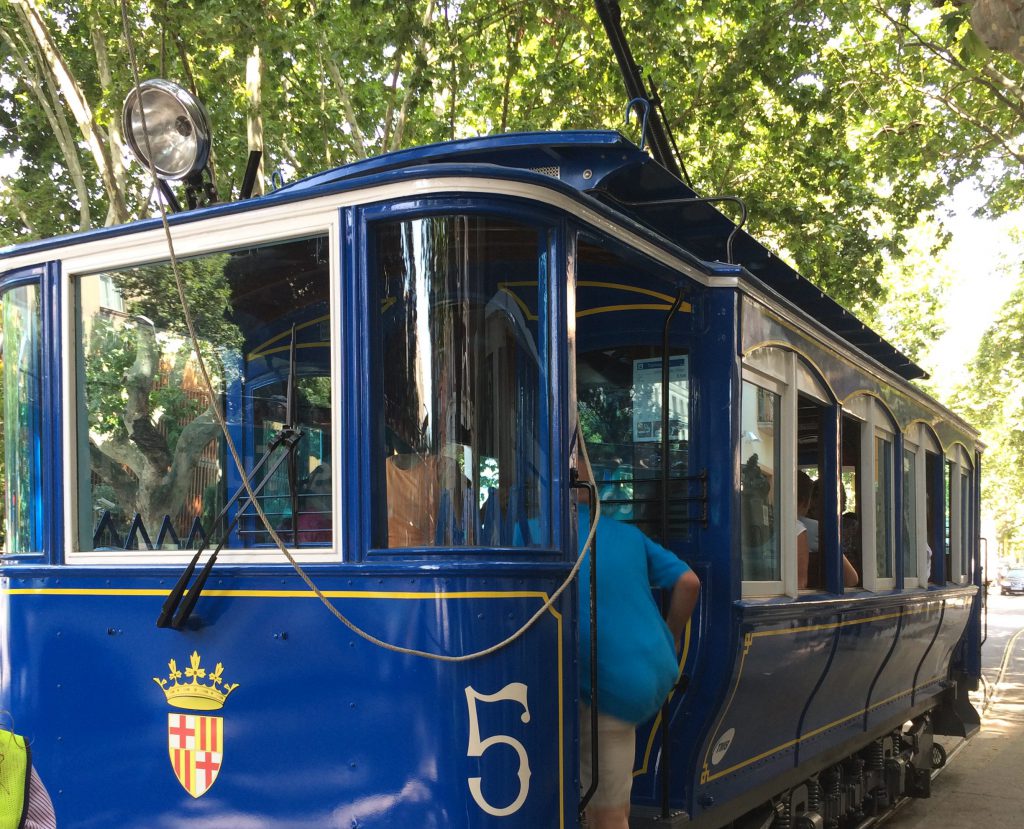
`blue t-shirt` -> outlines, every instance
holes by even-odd
[[[678,667],[673,638],[651,594],[651,586],[671,588],[690,567],[673,553],[651,540],[636,528],[603,516],[597,530],[598,588],[598,710],[628,722],[641,723],[655,715],[677,679]],[[581,691],[584,699],[590,698],[590,626],[589,581],[590,553],[589,549],[579,575],[580,605],[580,651]],[[585,542],[590,528],[588,507],[579,505],[579,546]]]

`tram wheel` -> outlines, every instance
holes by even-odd
[[[943,768],[947,760],[947,752],[941,744],[937,743],[933,743],[932,746],[932,757],[931,757],[933,769],[939,769]]]

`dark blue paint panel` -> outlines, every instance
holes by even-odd
[[[801,714],[828,662],[831,646],[829,634],[794,620],[787,625],[748,631],[744,636],[736,683],[721,717],[709,741],[701,769],[701,780],[710,783],[726,777],[742,778],[745,785],[752,785],[764,776],[778,773],[768,766],[791,765]],[[770,711],[764,704],[771,700]],[[727,749],[722,741],[730,741]]]
[[[802,756],[810,757],[826,746],[841,742],[864,731],[863,715],[875,680],[896,640],[901,612],[900,603],[882,610],[853,610],[843,614],[834,634],[837,638],[835,652],[828,673],[807,712],[802,730]]]
[[[61,827],[158,827],[184,824],[284,826],[391,826],[482,827],[502,825],[508,819],[488,813],[472,794],[469,781],[479,776],[481,801],[498,812],[516,802],[520,792],[518,741],[532,769],[525,800],[513,814],[526,825],[551,825],[555,815],[571,816],[575,807],[575,667],[570,657],[575,636],[574,599],[563,600],[560,614],[548,613],[525,635],[500,653],[467,663],[449,664],[388,652],[351,634],[313,597],[209,595],[200,602],[200,612],[217,623],[190,633],[154,628],[160,596],[17,595],[7,597],[16,622],[2,656],[16,670],[3,687],[3,702],[32,742],[37,765],[53,790]],[[335,598],[353,621],[384,640],[433,651],[461,653],[488,647],[518,628],[543,602],[510,580],[491,580],[480,595],[445,599],[412,597],[440,584],[403,578],[363,586],[389,594]],[[202,714],[223,717],[224,747],[221,772],[207,793],[194,799],[175,778],[168,753],[168,713]],[[224,683],[239,683],[220,710],[193,712],[172,708],[154,679],[168,679],[170,658],[184,671],[197,651],[207,672],[222,662]],[[469,687],[476,692],[478,757],[471,756]],[[514,692],[522,682],[528,713]]]
[[[868,727],[877,722],[883,722],[891,719],[894,711],[906,708],[912,697],[918,667],[933,645],[933,641],[942,619],[942,601],[937,599],[919,602],[905,606],[900,623],[900,632],[894,649],[871,690],[867,716]]]
[[[975,588],[958,589],[945,599],[942,622],[934,644],[926,655],[919,668],[915,683],[919,689],[915,695],[915,699],[928,695],[929,690],[927,683],[931,684],[944,680],[948,677],[951,653],[959,641],[969,619],[973,593]]]

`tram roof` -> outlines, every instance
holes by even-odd
[[[735,231],[732,264],[727,264],[727,241],[737,225],[710,203],[699,201],[694,191],[617,131],[546,131],[471,138],[397,151],[355,162],[290,183],[259,199],[218,205],[173,216],[172,223],[187,222],[216,213],[232,213],[264,204],[308,198],[394,175],[407,175],[432,165],[450,175],[455,167],[469,173],[469,165],[506,170],[510,176],[521,172],[549,175],[563,185],[593,198],[677,246],[708,273],[730,274],[768,288],[812,317],[836,335],[906,380],[928,376],[921,368],[742,229]],[[72,240],[107,238],[159,225],[159,218],[0,248],[0,261],[14,254],[51,249]]]
[[[563,131],[506,134],[459,140],[398,151],[363,160],[292,183],[276,192],[285,195],[322,189],[382,173],[431,164],[486,164],[548,174],[635,220],[712,266],[727,262],[727,240],[737,225],[710,203],[697,201],[698,194],[617,131]],[[813,317],[835,334],[907,380],[928,376],[920,367],[741,228],[734,236],[732,261],[743,267],[732,272],[747,280],[752,277]]]

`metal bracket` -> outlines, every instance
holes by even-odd
[[[641,131],[639,149],[643,150],[645,149],[651,104],[649,99],[642,97],[635,97],[627,103],[625,114],[625,123],[627,127],[631,119],[631,115],[635,107],[637,112],[637,116],[641,124]]]

